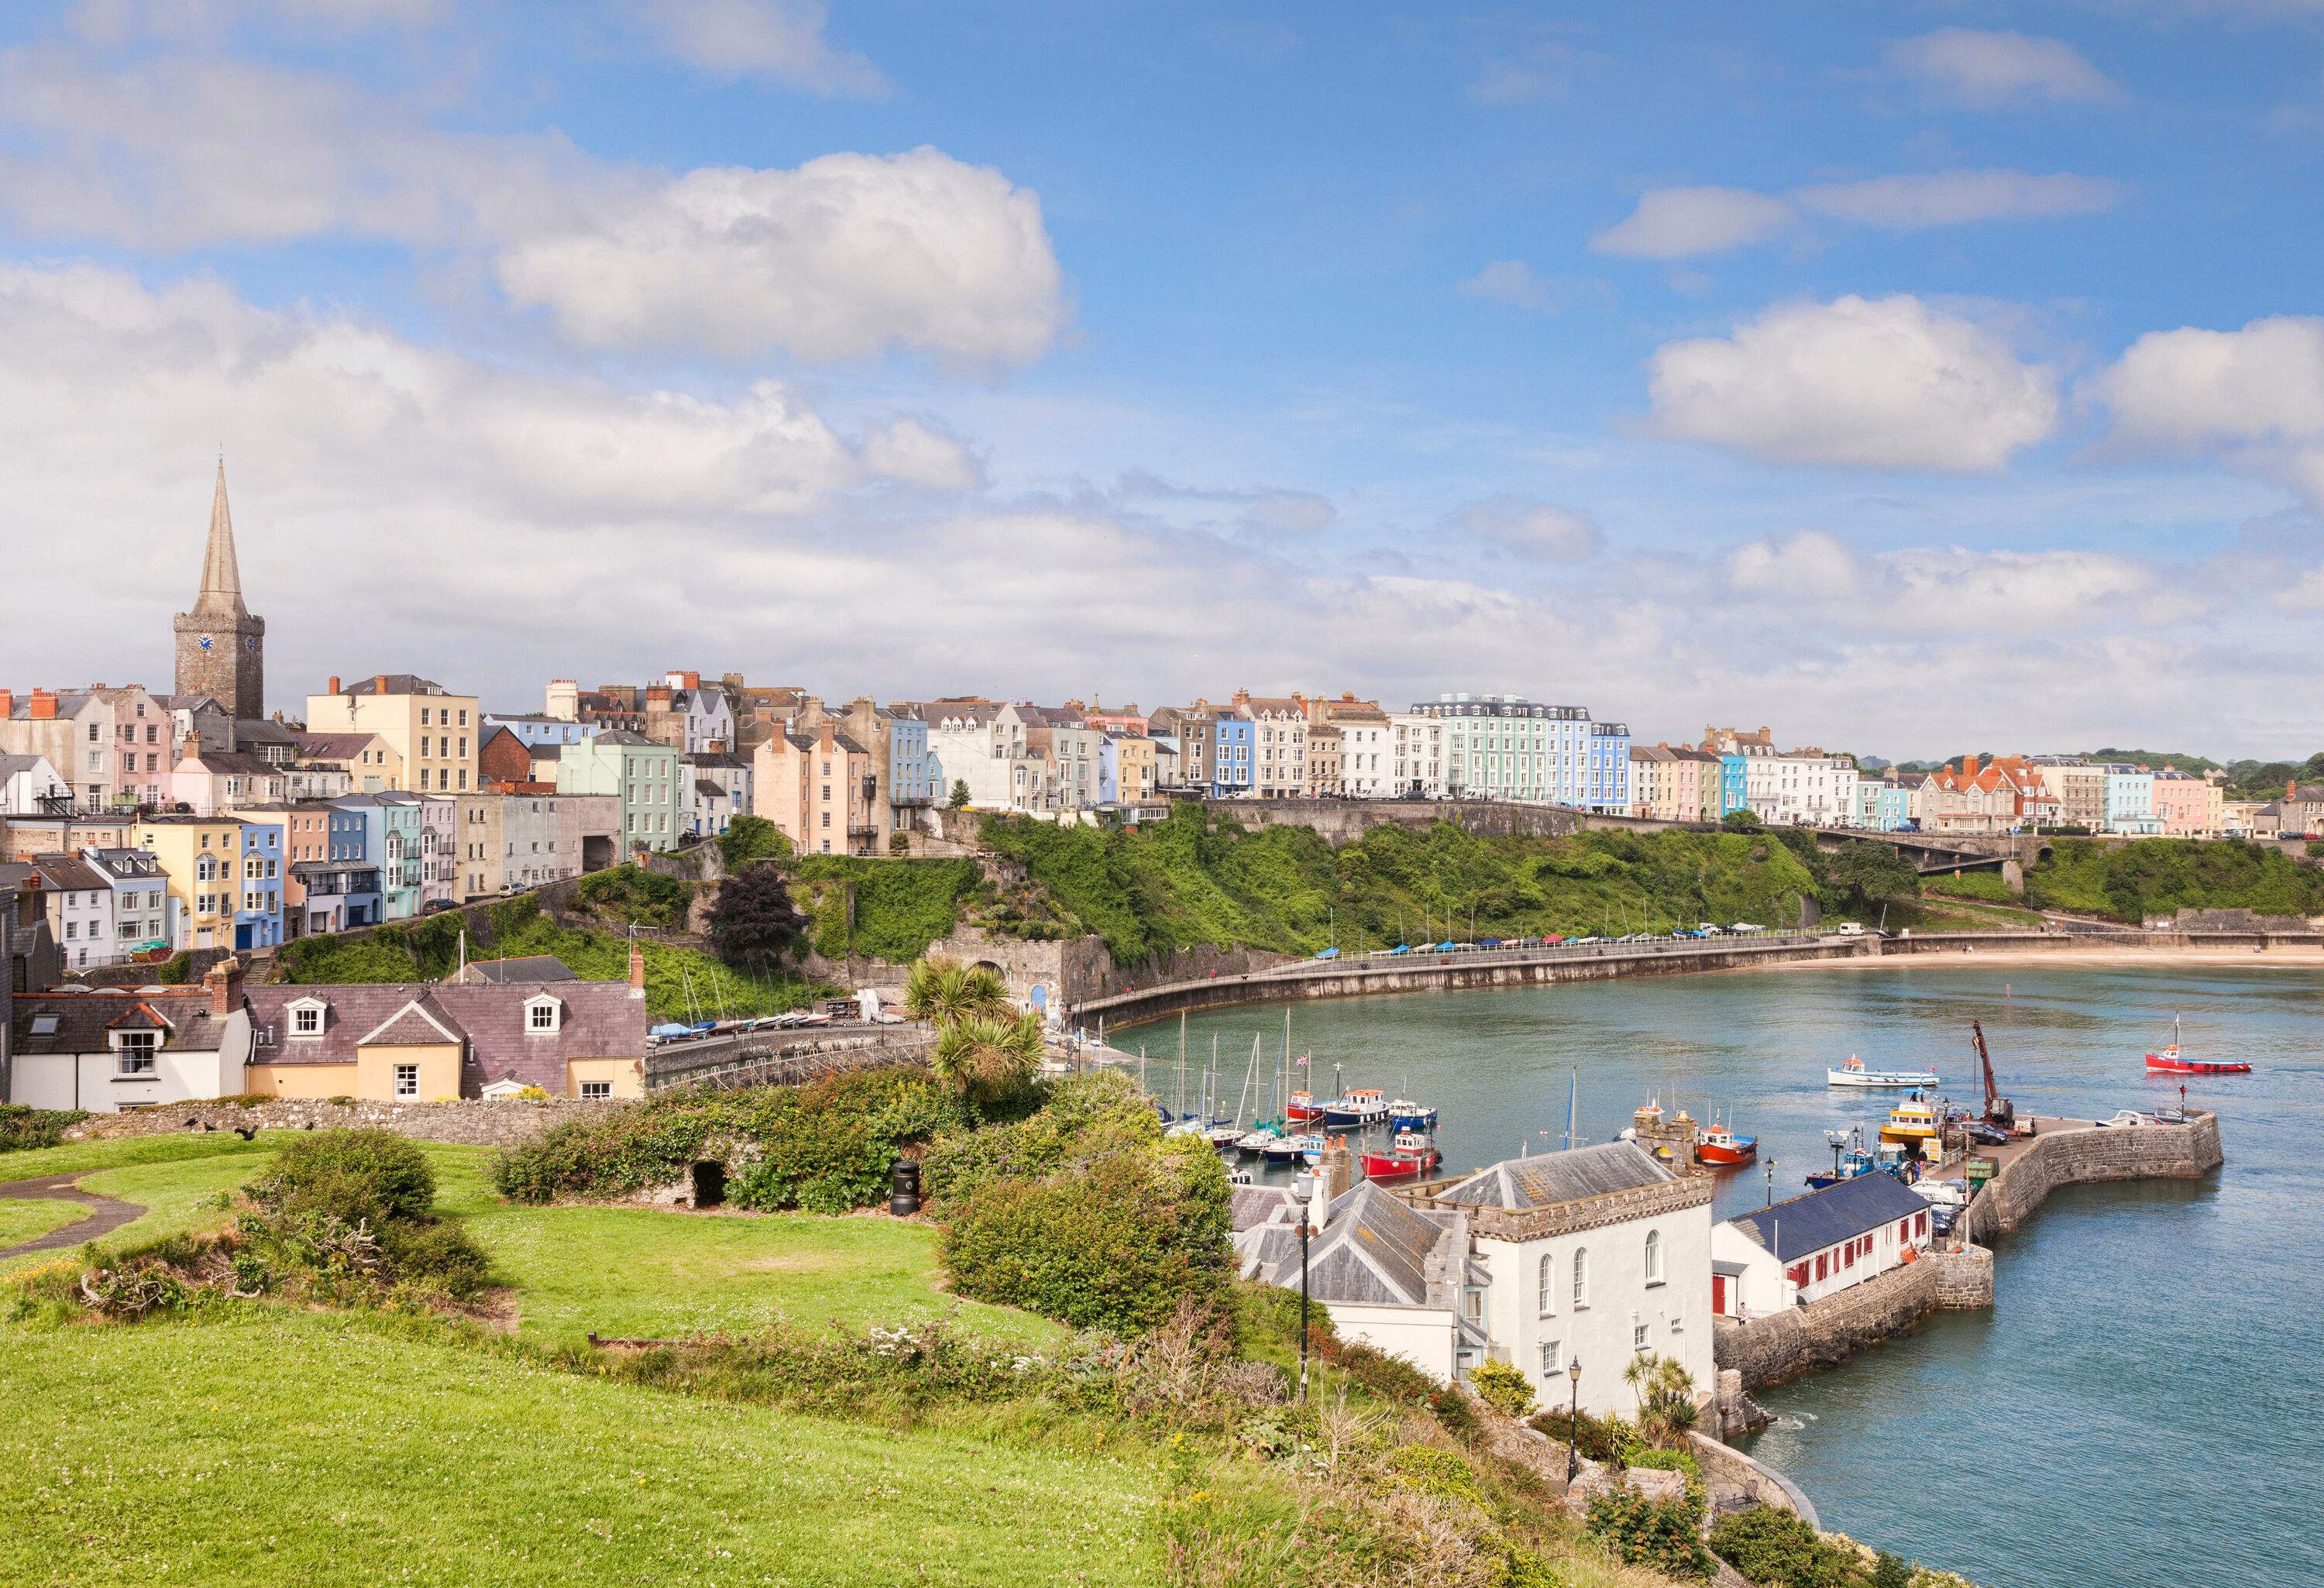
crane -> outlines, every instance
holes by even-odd
[[[1987,1122],[2004,1130],[2015,1131],[2014,1105],[2010,1099],[1999,1095],[1988,1049],[1981,1030],[1981,1021],[1972,1020],[1973,1044],[1981,1066],[1984,1093],[1984,1117]]]

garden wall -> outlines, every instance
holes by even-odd
[[[299,1130],[345,1128],[376,1128],[415,1139],[452,1144],[505,1146],[520,1143],[568,1121],[598,1116],[626,1105],[620,1102],[581,1102],[567,1099],[394,1103],[359,1101],[343,1104],[324,1100],[279,1099],[249,1105],[217,1102],[198,1102],[95,1116],[64,1132],[68,1140],[99,1140],[233,1129]]]

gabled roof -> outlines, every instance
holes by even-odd
[[[643,1000],[632,997],[627,981],[511,981],[505,983],[368,984],[256,984],[244,988],[244,1005],[259,1035],[255,1062],[284,1065],[354,1063],[358,1043],[402,1016],[407,1006],[424,1002],[427,1017],[466,1042],[463,1095],[475,1095],[484,1081],[511,1075],[558,1094],[567,1090],[567,1063],[575,1058],[642,1058],[648,1021]],[[293,1001],[320,999],[327,1010],[324,1030],[316,1037],[291,1039],[287,1011]],[[560,1002],[560,1018],[554,1032],[531,1031],[525,1018],[525,1004],[545,992]],[[432,1034],[418,1039],[429,1043],[447,1039]]]
[[[26,856],[26,863],[41,873],[44,886],[51,890],[77,891],[106,891],[110,885],[107,879],[86,862],[76,857],[56,853]],[[0,775],[5,775],[5,768],[0,768]]]
[[[460,1041],[463,1036],[429,1011],[426,996],[407,1001],[398,1011],[355,1041],[358,1048],[376,1045],[397,1046],[425,1045]]]
[[[1309,1238],[1307,1267],[1310,1295],[1319,1301],[1414,1306],[1451,1306],[1459,1269],[1450,1265],[1466,1260],[1465,1214],[1416,1209],[1369,1180],[1342,1194],[1328,1208],[1322,1229]],[[1287,1199],[1277,1218],[1250,1227],[1238,1241],[1247,1276],[1278,1283],[1297,1283],[1300,1240]]]
[[[1644,1187],[1678,1177],[1633,1141],[1618,1141],[1506,1160],[1483,1169],[1436,1196],[1437,1201],[1513,1210],[1524,1210]]]
[[[208,992],[200,987],[153,987],[135,990],[95,988],[73,993],[19,993],[14,996],[10,1019],[13,1051],[17,1054],[67,1054],[104,1052],[109,1046],[107,1032],[132,1010],[142,1009],[146,1012],[118,1029],[155,1029],[156,1022],[170,1029],[169,1049],[178,1053],[217,1051],[225,1039],[228,1018],[211,1014]],[[47,1028],[35,1035],[35,1020]]]
[[[1930,1204],[1889,1174],[1875,1171],[1785,1200],[1729,1222],[1733,1227],[1786,1263],[1927,1210]]]
[[[378,736],[369,732],[324,733],[308,732],[295,735],[299,749],[307,756],[325,760],[345,760],[353,758],[372,745]]]

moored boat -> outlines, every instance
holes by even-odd
[[[1355,1089],[1323,1104],[1321,1123],[1333,1128],[1362,1128],[1384,1122],[1388,1118],[1389,1110],[1385,1093],[1378,1089]]]
[[[1877,1166],[1873,1158],[1866,1150],[1865,1138],[1860,1125],[1847,1132],[1826,1131],[1827,1142],[1833,1148],[1834,1158],[1832,1170],[1812,1172],[1804,1177],[1805,1184],[1812,1189],[1821,1189],[1872,1172]]]
[[[1433,1170],[1440,1162],[1440,1155],[1425,1135],[1416,1131],[1401,1131],[1396,1136],[1389,1153],[1367,1152],[1361,1155],[1362,1170],[1368,1178],[1377,1179],[1416,1177]]]
[[[1756,1136],[1738,1133],[1726,1124],[1715,1123],[1699,1132],[1695,1145],[1695,1154],[1699,1162],[1715,1167],[1738,1167],[1749,1164],[1756,1159]]]
[[[1304,1123],[1320,1120],[1323,1112],[1323,1106],[1316,1103],[1308,1091],[1301,1090],[1291,1093],[1285,1109],[1285,1117],[1293,1123]]]
[[[1279,1136],[1277,1140],[1262,1149],[1262,1156],[1269,1161],[1295,1161],[1311,1154],[1320,1154],[1325,1148],[1325,1138],[1319,1134],[1298,1132]]]
[[[1919,1088],[1941,1085],[1939,1076],[1933,1071],[1875,1070],[1865,1066],[1860,1057],[1852,1055],[1843,1066],[1827,1070],[1827,1085],[1868,1088]]]
[[[2253,1067],[2248,1062],[2194,1059],[2186,1054],[2181,1041],[2180,1017],[2174,1013],[2172,1042],[2160,1052],[2148,1052],[2144,1057],[2144,1066],[2149,1073],[2189,1075],[2247,1074]]]
[[[1895,1105],[1878,1132],[1882,1144],[1901,1147],[1904,1156],[1935,1158],[1941,1154],[1941,1122],[1935,1105],[1916,1096]]]
[[[1438,1110],[1433,1106],[1400,1098],[1392,1101],[1388,1105],[1388,1122],[1391,1129],[1399,1131],[1433,1130],[1438,1122]]]

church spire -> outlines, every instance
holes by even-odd
[[[241,587],[221,454],[218,464],[200,588],[195,610],[198,612],[226,611],[237,615],[247,615]]]

